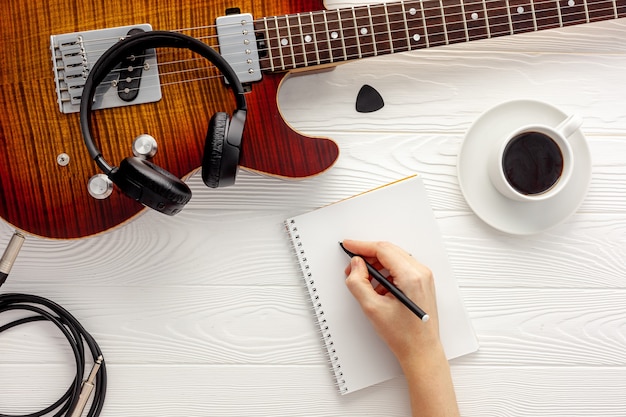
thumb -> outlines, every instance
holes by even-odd
[[[369,299],[378,295],[372,286],[369,279],[369,273],[363,259],[355,256],[351,259],[350,266],[350,272],[346,280],[346,284],[349,290],[357,301],[362,305]]]

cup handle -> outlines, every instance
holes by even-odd
[[[563,137],[568,138],[580,128],[583,123],[583,121],[581,117],[573,113],[560,123],[555,129],[555,130],[559,132]]]

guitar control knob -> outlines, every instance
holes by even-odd
[[[111,180],[104,174],[100,173],[91,177],[88,182],[88,191],[91,196],[96,199],[102,200],[108,198],[112,194],[113,188],[113,184]]]
[[[148,159],[153,158],[157,151],[157,143],[155,138],[147,134],[143,134],[136,137],[133,142],[132,146],[133,154],[137,157]]]

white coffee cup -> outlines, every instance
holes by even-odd
[[[511,199],[519,201],[541,201],[554,197],[563,189],[569,180],[573,171],[574,156],[568,138],[578,130],[582,124],[582,119],[575,115],[571,115],[555,127],[540,124],[532,125],[527,125],[517,129],[496,143],[489,157],[488,164],[489,176],[494,187],[503,195]]]

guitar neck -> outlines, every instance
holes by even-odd
[[[425,0],[421,1],[406,1],[331,10],[318,11],[263,18],[255,22],[255,30],[264,45],[261,49],[261,70],[270,72],[284,71],[313,66],[334,64],[357,59],[515,34],[576,25],[626,17],[626,0]]]

